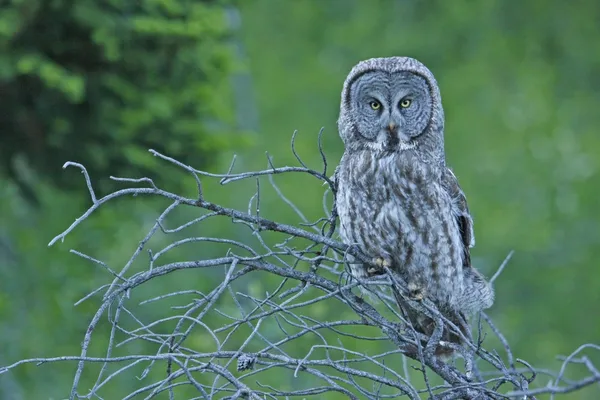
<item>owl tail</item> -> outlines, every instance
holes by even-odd
[[[401,313],[405,320],[418,332],[429,338],[434,332],[436,325],[435,320],[416,310],[394,290],[394,294]],[[452,357],[455,353],[455,349],[450,346],[444,346],[443,342],[459,345],[463,344],[461,336],[448,326],[444,324],[442,335],[440,342],[436,347],[434,354],[445,359]],[[463,336],[467,338],[471,338],[471,334],[466,315],[459,312],[448,312],[440,310],[443,316],[459,328]],[[407,350],[411,353],[418,354],[417,348]],[[427,341],[424,341],[420,344],[425,348]]]

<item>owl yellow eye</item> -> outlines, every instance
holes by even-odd
[[[402,99],[399,104],[401,108],[407,108],[411,105],[412,101],[409,99]]]
[[[369,103],[371,108],[374,110],[379,110],[381,108],[381,104],[377,101],[374,100]]]

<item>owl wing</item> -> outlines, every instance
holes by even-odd
[[[456,177],[449,168],[445,168],[442,177],[442,186],[450,196],[452,200],[452,209],[458,224],[463,246],[463,267],[471,267],[470,252],[470,248],[475,245],[475,241],[473,227],[473,221],[468,208],[466,197],[460,186]]]

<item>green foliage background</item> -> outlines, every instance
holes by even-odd
[[[103,272],[67,252],[70,247],[90,254],[116,267],[129,257],[162,204],[138,198],[112,203],[66,238],[66,243],[47,249],[48,240],[68,226],[89,204],[81,175],[59,167],[68,159],[86,164],[104,194],[113,187],[106,177],[151,175],[170,189],[192,194],[195,185],[145,152],[154,147],[189,164],[222,173],[233,150],[239,155],[238,170],[265,167],[264,151],[269,151],[278,166],[295,163],[289,147],[292,131],[299,130],[297,149],[310,165],[319,166],[316,133],[325,126],[324,146],[333,168],[344,150],[335,129],[341,86],[347,72],[358,60],[374,56],[407,55],[420,59],[434,72],[440,85],[446,113],[446,155],[467,194],[474,217],[477,245],[473,252],[475,264],[490,277],[511,248],[516,254],[496,285],[497,299],[490,313],[513,346],[516,355],[538,366],[557,368],[556,354],[567,354],[583,342],[600,342],[600,276],[597,270],[600,253],[600,215],[596,206],[600,188],[600,112],[600,3],[589,1],[466,1],[255,0],[235,3],[241,15],[242,29],[233,33],[225,2],[162,0],[140,2],[12,0],[0,8],[0,286],[0,366],[27,357],[79,354],[80,343],[96,303],[71,304],[107,280]],[[0,399],[63,398],[70,387],[75,364],[59,364],[51,367],[28,365],[0,377]],[[322,187],[292,180],[279,181],[280,188],[311,217],[320,216]],[[253,189],[251,184],[225,188],[209,183],[205,190],[212,200],[243,208]],[[268,216],[298,223],[297,218],[274,199],[266,198],[262,207]],[[138,382],[120,381],[106,391],[105,398],[136,386]],[[568,399],[596,399],[597,387],[564,397]],[[180,287],[176,275],[160,282],[164,292]],[[207,279],[200,271],[186,276],[202,287]],[[233,225],[213,227],[221,233],[239,228]],[[258,124],[251,118],[254,105],[258,111]]]

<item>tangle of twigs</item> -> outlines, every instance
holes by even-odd
[[[201,171],[155,151],[150,153],[195,178],[198,196],[191,199],[159,188],[151,178],[111,178],[132,186],[98,198],[85,166],[69,161],[63,166],[81,169],[93,204],[84,214],[50,242],[49,246],[64,238],[102,206],[120,197],[148,195],[170,200],[127,261],[117,272],[104,262],[77,251],[72,252],[100,266],[109,280],[77,303],[99,297],[100,304],[84,335],[80,355],[22,360],[0,368],[0,375],[24,363],[78,362],[69,398],[99,398],[117,377],[130,376],[136,389],[122,395],[122,399],[145,398],[257,399],[304,398],[380,399],[405,397],[412,399],[531,399],[540,394],[560,395],[600,382],[600,372],[582,352],[586,350],[600,350],[599,345],[585,344],[565,359],[558,374],[536,369],[513,355],[509,343],[487,315],[481,314],[474,338],[464,338],[466,346],[458,350],[465,362],[465,369],[435,356],[433,350],[441,335],[443,323],[463,335],[428,302],[410,302],[411,306],[435,319],[438,327],[431,338],[421,336],[404,320],[383,288],[391,286],[403,295],[405,286],[390,273],[367,281],[351,280],[343,263],[347,253],[366,262],[370,259],[335,239],[336,210],[326,209],[336,189],[334,180],[328,176],[328,166],[319,135],[318,148],[323,162],[321,171],[310,169],[296,153],[293,135],[292,149],[300,166],[276,168],[268,155],[266,170],[234,173],[235,156],[226,174],[213,174]],[[291,181],[295,173],[311,175],[325,185],[325,216],[312,224],[292,201],[285,197],[272,177],[283,174]],[[255,179],[258,184],[247,211],[224,207],[204,198],[203,179],[219,179],[222,185],[246,179]],[[253,244],[235,238],[185,235],[156,250],[148,243],[156,236],[175,237],[187,231],[199,230],[213,219],[238,224],[237,231],[246,231]],[[261,179],[266,177],[285,206],[290,207],[302,222],[298,226],[280,223],[260,215]],[[198,276],[209,273],[214,284],[207,289],[195,290],[188,276],[181,281],[192,287],[175,292],[149,294],[144,288],[169,274],[179,274],[193,269]],[[200,257],[196,260],[163,262],[166,257],[177,257],[176,249],[187,243],[222,245],[224,250],[216,257]],[[102,358],[89,355],[94,332],[108,318],[110,333]],[[168,219],[175,209],[188,206],[199,211],[195,219],[168,229]],[[565,379],[565,369],[573,364],[584,365],[590,374],[577,382]],[[137,270],[133,265],[144,252],[150,256],[145,268]],[[94,375],[92,387],[82,388],[83,374]],[[501,349],[485,348],[492,336],[501,345]],[[538,384],[541,375],[552,376],[549,385]],[[373,294],[367,299],[358,286]],[[249,290],[257,281],[261,290]]]

